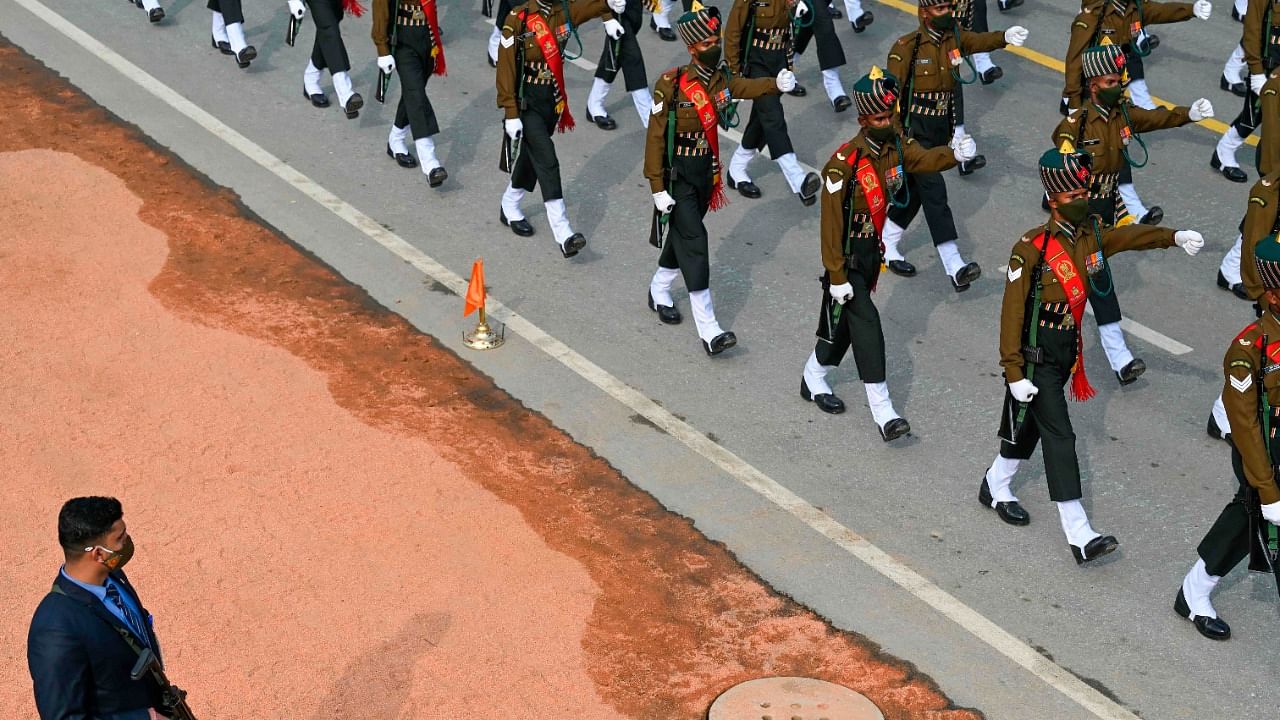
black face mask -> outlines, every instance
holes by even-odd
[[[1108,109],[1114,108],[1118,106],[1123,98],[1124,92],[1123,86],[1118,85],[1111,88],[1098,88],[1096,92],[1098,103],[1101,107]]]
[[[897,135],[897,131],[893,124],[891,123],[883,127],[878,127],[869,125],[865,128],[869,138],[879,143],[884,143],[890,141]]]
[[[954,15],[950,12],[940,15],[931,17],[928,23],[936,30],[943,32],[952,29],[954,22]]]
[[[704,50],[697,52],[695,56],[698,63],[708,68],[714,68],[719,65],[722,55],[722,46],[718,44]]]
[[[1074,227],[1080,225],[1089,215],[1089,202],[1087,198],[1079,198],[1066,203],[1059,203],[1056,209],[1059,215],[1068,223]]]

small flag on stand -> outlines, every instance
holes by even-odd
[[[483,350],[492,349],[500,346],[504,343],[505,326],[500,333],[493,333],[487,322],[485,303],[486,303],[486,294],[482,259],[478,259],[474,262],[464,301],[464,317],[478,310],[479,312],[477,325],[472,332],[464,334],[464,343],[472,349]]]

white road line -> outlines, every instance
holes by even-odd
[[[829,540],[1102,720],[1139,720],[1136,716],[977,612],[714,441],[515,312],[490,297],[491,315],[507,324],[510,329],[619,402],[638,413],[745,485]],[[429,277],[461,295],[465,293],[466,281],[328,190],[274,156],[36,0],[12,0],[45,23],[166,104],[339,217]]]

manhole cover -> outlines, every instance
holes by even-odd
[[[883,715],[875,705],[864,696],[840,685],[816,679],[795,677],[773,677],[753,680],[734,686],[719,696],[713,703],[708,713],[708,720],[883,720]]]

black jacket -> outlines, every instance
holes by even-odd
[[[138,656],[116,629],[127,630],[98,598],[59,574],[53,582],[63,593],[50,591],[35,610],[28,637],[28,661],[40,720],[96,720],[126,711],[156,707],[160,699],[159,686],[148,678],[133,682],[129,676]],[[117,570],[110,575],[137,603],[147,621],[151,647],[159,656],[159,647],[150,624],[150,616],[124,574]]]

